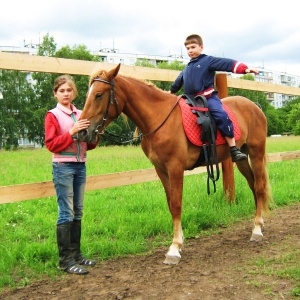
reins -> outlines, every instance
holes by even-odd
[[[143,137],[145,137],[151,134],[152,134],[158,130],[167,120],[178,103],[180,99],[180,97],[177,97],[177,99],[175,103],[171,109],[171,110],[164,120],[162,122],[157,128],[150,132],[146,134],[142,134]]]
[[[171,110],[163,121],[157,128],[150,132],[146,134],[140,134],[136,137],[134,137],[131,139],[124,141],[118,142],[121,144],[129,143],[140,139],[141,137],[145,137],[155,132],[164,124],[171,114],[174,109],[178,103],[178,102],[180,99],[180,97],[178,97],[177,100],[171,109]],[[106,130],[103,134],[106,134],[114,137],[118,137],[120,138],[125,137],[113,133]]]

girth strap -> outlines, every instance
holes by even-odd
[[[209,180],[213,181],[214,192],[216,192],[216,186],[215,182],[218,180],[220,175],[218,161],[216,146],[216,127],[215,120],[211,116],[208,109],[207,100],[203,95],[197,95],[196,97],[189,95],[182,95],[188,105],[191,106],[191,111],[198,116],[197,120],[197,124],[202,125],[202,129],[201,140],[203,144],[202,146],[202,150],[199,155],[198,159],[193,168],[200,166],[204,160],[206,164],[207,172],[208,175],[207,180],[207,193],[210,194],[210,189]],[[216,164],[216,177],[214,170],[214,164]]]

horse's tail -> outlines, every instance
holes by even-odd
[[[269,210],[274,204],[270,182],[267,167],[267,155],[265,152],[264,159],[264,166],[263,175],[265,178],[265,200],[263,204],[263,210],[266,212],[270,211]]]

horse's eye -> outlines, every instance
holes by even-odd
[[[95,96],[96,100],[100,100],[102,98],[103,94],[101,93],[96,94],[96,98]]]

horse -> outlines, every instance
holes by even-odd
[[[173,221],[173,237],[172,242],[166,254],[163,263],[168,264],[178,264],[180,260],[184,238],[181,222],[184,171],[192,169],[199,156],[202,147],[189,142],[183,126],[181,109],[178,103],[178,96],[162,90],[150,83],[142,80],[119,74],[120,64],[108,71],[99,70],[90,76],[86,99],[80,119],[87,119],[91,122],[88,128],[77,133],[79,140],[86,142],[94,141],[98,134],[102,134],[107,126],[122,113],[132,120],[142,134],[141,148],[153,165],[165,191],[168,207]],[[250,241],[260,242],[263,237],[264,216],[268,211],[271,198],[271,193],[266,165],[266,149],[267,121],[265,115],[255,103],[248,99],[240,96],[233,96],[222,99],[222,103],[228,106],[237,118],[241,133],[241,137],[236,142],[243,152],[247,154],[247,159],[236,163],[237,168],[246,179],[254,198],[256,210],[253,229]],[[229,148],[227,144],[216,145],[218,161],[222,162],[230,157]]]

